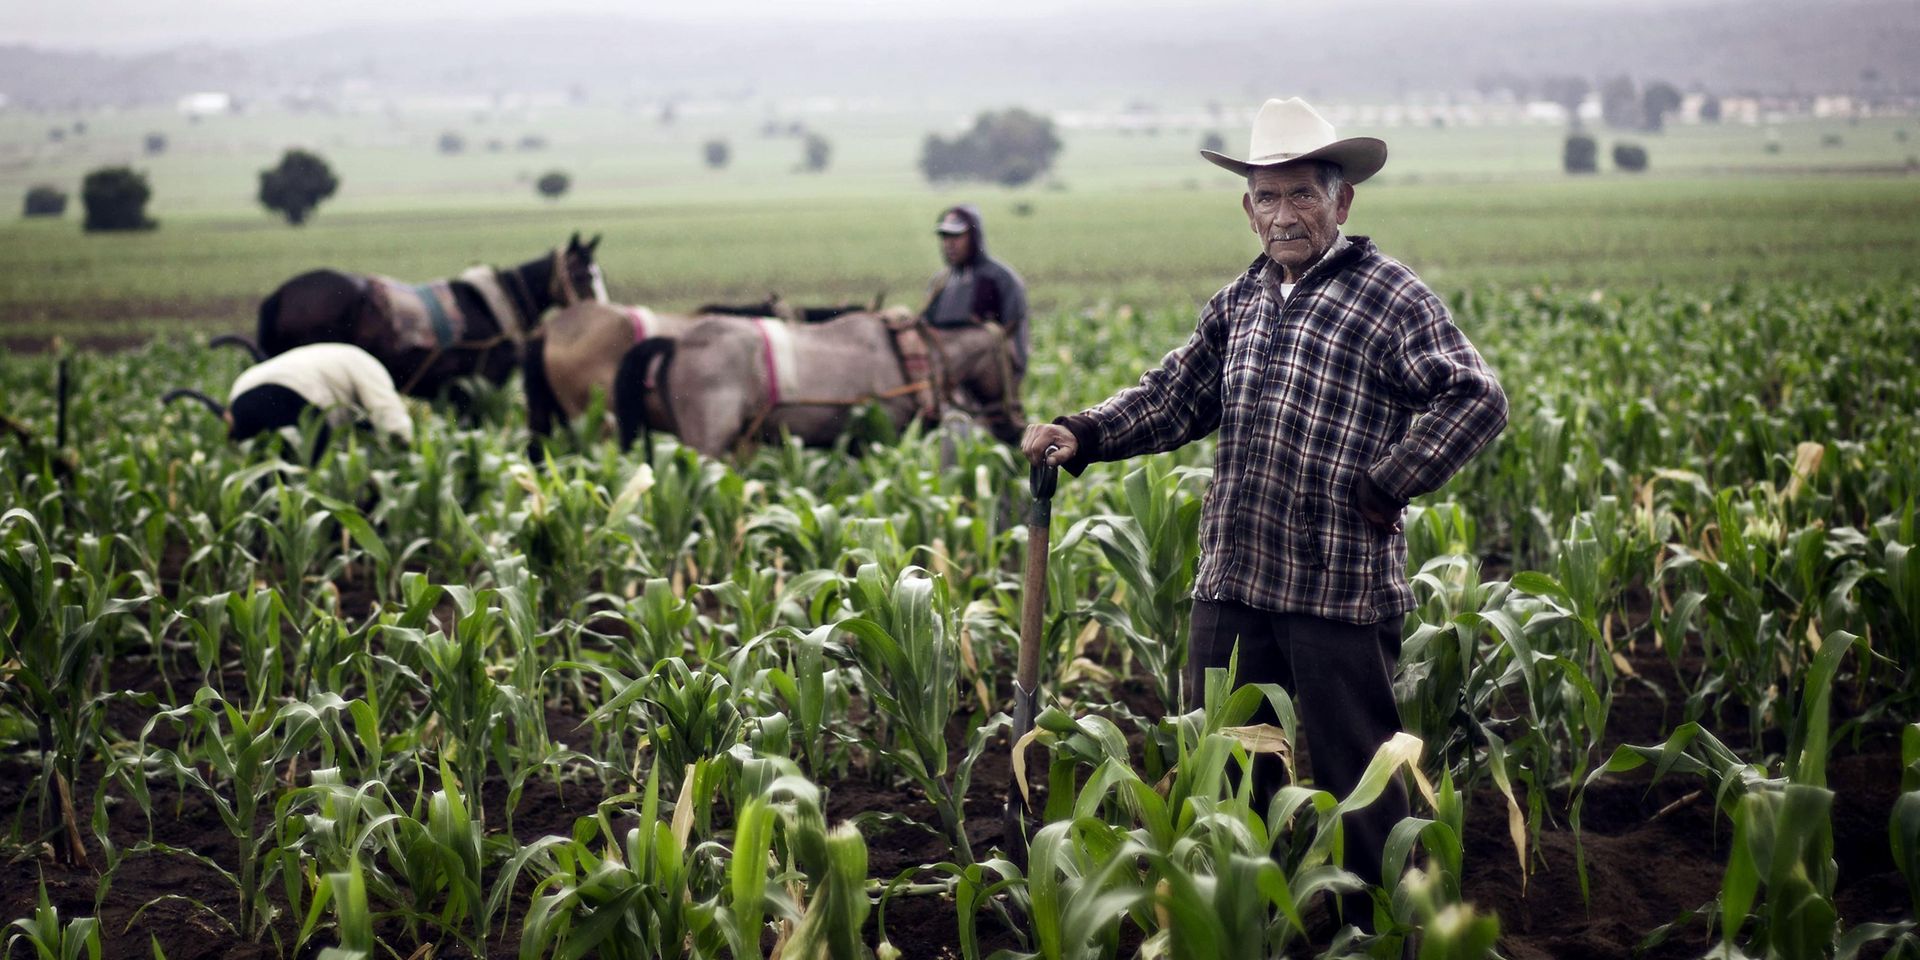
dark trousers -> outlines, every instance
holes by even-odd
[[[1314,786],[1343,799],[1354,788],[1380,745],[1402,730],[1391,681],[1400,650],[1403,616],[1394,616],[1372,624],[1359,625],[1301,614],[1271,613],[1233,602],[1195,601],[1192,611],[1189,656],[1183,680],[1188,706],[1197,706],[1207,667],[1226,667],[1238,643],[1238,674],[1233,684],[1276,683],[1291,695],[1306,740]],[[1380,884],[1382,849],[1392,828],[1410,813],[1405,787],[1397,777],[1386,792],[1370,806],[1344,817],[1346,868],[1371,884]],[[1254,761],[1256,811],[1264,815],[1269,799],[1286,782],[1285,767],[1277,756],[1262,753]],[[1344,920],[1371,930],[1371,899],[1363,893],[1341,897]],[[1249,723],[1275,723],[1278,717],[1264,699]]]

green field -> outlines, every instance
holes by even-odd
[[[169,114],[93,117],[86,135],[44,144],[47,117],[0,116],[0,196],[19,196],[30,183],[55,182],[76,191],[80,174],[98,164],[133,161],[151,174],[158,231],[134,236],[86,236],[77,229],[78,199],[64,220],[0,224],[0,315],[11,343],[61,333],[111,338],[157,331],[250,329],[256,302],[287,276],[322,264],[419,280],[448,275],[473,262],[510,263],[534,257],[575,230],[607,234],[601,257],[615,299],[673,309],[776,291],[799,300],[865,299],[884,289],[892,302],[918,303],[937,260],[926,226],[943,204],[969,198],[983,205],[994,250],[1024,274],[1041,311],[1075,310],[1105,302],[1188,311],[1235,274],[1254,253],[1232,177],[1196,158],[1196,131],[1137,134],[1068,131],[1051,188],[927,187],[914,167],[921,130],[894,116],[814,123],[836,136],[834,163],[824,175],[794,173],[798,142],[760,137],[756,118],[690,117],[669,128],[627,114],[574,110],[542,119],[475,121],[461,114],[407,119],[220,116],[192,126]],[[1845,282],[1855,277],[1910,278],[1920,257],[1920,191],[1910,177],[1883,172],[1906,158],[1905,120],[1782,124],[1782,153],[1765,154],[1761,127],[1688,128],[1635,137],[1652,151],[1653,172],[1570,178],[1556,172],[1560,131],[1547,127],[1382,130],[1394,146],[1388,170],[1361,190],[1348,231],[1370,235],[1446,292],[1490,285],[1709,289],[1737,281]],[[256,173],[290,143],[312,144],[332,159],[344,186],[307,227],[288,228],[251,202]],[[537,198],[529,180],[551,167],[571,172],[576,189],[557,203]],[[736,161],[722,172],[701,167],[698,146],[709,136],[729,137]],[[459,129],[470,139],[467,155],[439,156],[432,146],[441,129]],[[152,159],[133,156],[141,131],[167,131],[170,151]],[[541,132],[552,146],[532,155],[511,149],[522,133]],[[1814,167],[1883,171],[1844,176],[1806,174]],[[486,153],[484,138],[504,138],[506,152]],[[1841,148],[1818,146],[1826,135],[1842,135]]]
[[[1372,886],[1347,871],[1341,814],[1375,795],[1332,796],[1305,777],[1262,808],[1241,776],[1255,751],[1314,749],[1285,694],[1220,687],[1196,703],[1178,693],[1212,441],[1063,479],[1054,499],[1040,658],[1044,713],[1024,759],[1037,815],[1030,857],[1018,857],[1000,811],[1021,786],[1008,743],[1030,494],[1026,465],[986,436],[873,432],[862,456],[775,443],[722,463],[671,443],[623,454],[594,422],[578,424],[534,465],[517,381],[478,394],[472,423],[414,401],[417,442],[405,450],[348,434],[314,461],[270,438],[235,446],[201,409],[154,402],[171,385],[221,392],[244,360],[200,346],[207,331],[250,330],[257,299],[290,274],[322,264],[422,279],[534,257],[575,230],[598,233],[614,298],[674,309],[723,298],[915,300],[936,259],[929,227],[943,203],[979,199],[996,249],[1027,276],[1037,310],[1025,406],[1035,418],[1075,410],[1127,385],[1192,330],[1194,307],[1254,256],[1232,179],[1191,155],[1198,133],[1068,133],[1054,189],[930,189],[911,170],[920,128],[883,116],[829,130],[841,152],[825,175],[790,173],[799,145],[757,138],[757,117],[689,116],[676,125],[584,109],[533,120],[93,117],[83,142],[45,145],[46,118],[0,113],[0,192],[77,178],[150,128],[174,134],[174,151],[153,161],[155,232],[84,236],[76,218],[0,225],[0,393],[11,435],[0,435],[0,902],[7,957],[214,958],[552,957],[1016,960],[1317,957],[1534,960],[1586,957],[1920,959],[1920,270],[1920,202],[1894,122],[1782,124],[1775,155],[1759,128],[1679,129],[1650,142],[1653,173],[1560,176],[1554,129],[1393,129],[1390,173],[1361,188],[1352,223],[1439,287],[1511,399],[1504,435],[1405,516],[1413,589],[1394,683],[1405,737],[1380,752],[1370,781],[1423,784],[1388,848],[1406,865]],[[293,230],[250,205],[251,174],[297,138],[333,156],[346,186],[309,226]],[[437,157],[432,141],[446,128],[549,135],[547,153]],[[1311,919],[1319,893],[1367,892],[1375,935]],[[568,168],[579,192],[540,201],[520,174]],[[717,132],[735,139],[736,167],[701,170],[698,143]],[[52,386],[63,369],[75,385],[63,448]],[[1278,729],[1245,725],[1263,695],[1281,707]]]

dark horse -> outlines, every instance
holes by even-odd
[[[479,374],[499,385],[517,365],[524,341],[534,334],[548,308],[607,298],[604,280],[593,258],[601,237],[583,243],[576,232],[565,248],[511,268],[476,267],[438,284],[414,287],[381,277],[323,269],[302,274],[284,283],[260,304],[256,344],[239,337],[219,337],[213,342],[246,345],[258,360],[315,342],[346,342],[362,347],[381,361],[403,393],[432,398],[458,377]]]

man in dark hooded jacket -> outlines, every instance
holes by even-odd
[[[929,286],[930,299],[922,316],[934,327],[950,327],[989,322],[1000,324],[1014,346],[1015,376],[1024,376],[1029,352],[1029,334],[1026,290],[1017,272],[987,254],[980,214],[972,204],[961,204],[943,211],[937,227],[947,268],[935,275]]]

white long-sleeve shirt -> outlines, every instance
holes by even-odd
[[[229,393],[229,402],[249,389],[270,383],[292,390],[314,406],[326,412],[330,426],[343,427],[364,415],[377,429],[412,443],[414,427],[405,405],[383,363],[364,350],[348,343],[321,343],[294,348],[247,369],[234,382]]]

